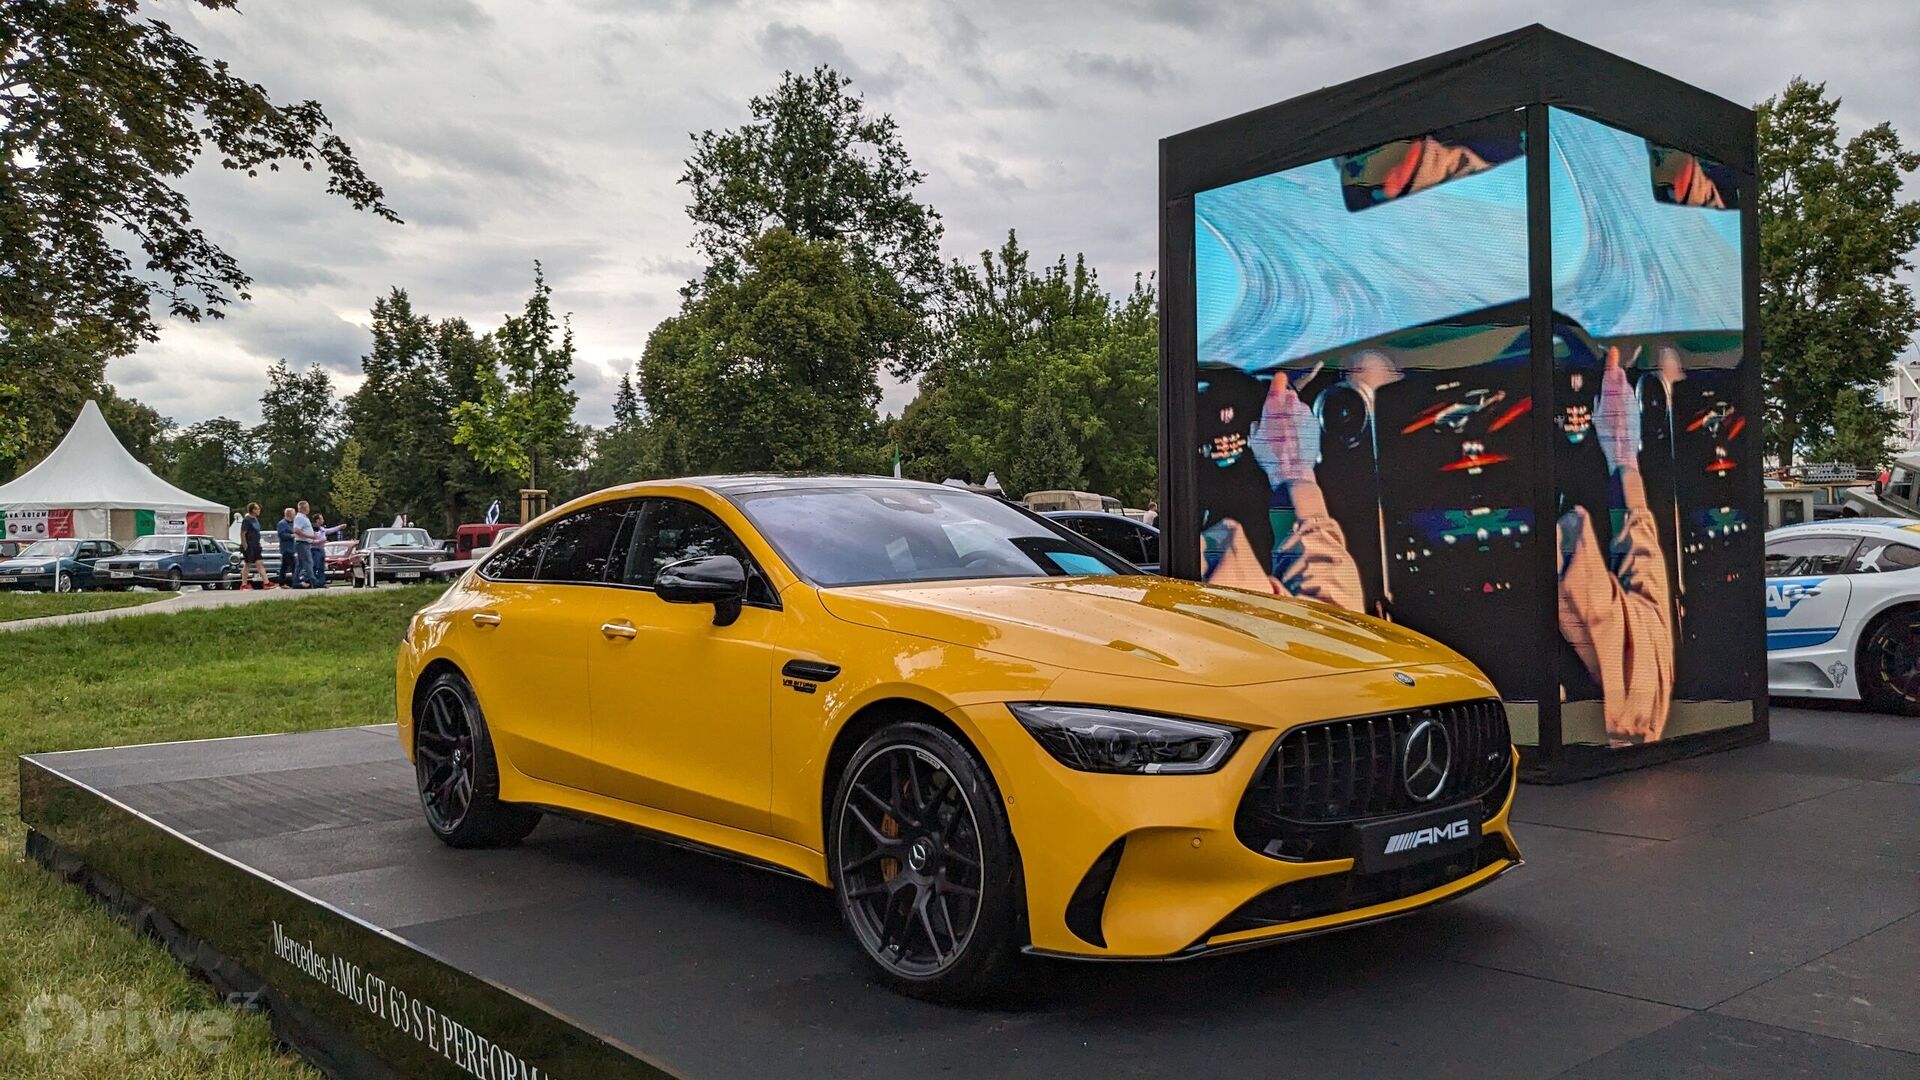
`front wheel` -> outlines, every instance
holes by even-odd
[[[1024,898],[1011,832],[1000,795],[984,764],[948,732],[921,722],[901,722],[878,731],[859,749],[843,774],[833,801],[828,829],[829,859],[839,910],[884,982],[907,995],[939,1001],[976,1001],[1004,990],[1019,952]]]
[[[74,591],[74,583],[70,574],[65,571],[59,571],[56,575],[54,591],[58,593],[66,593]]]
[[[1863,640],[1858,659],[1858,677],[1864,700],[1877,711],[1920,717],[1920,606],[1895,610],[1877,619]]]
[[[178,567],[168,570],[166,577],[166,587],[168,591],[178,592],[182,589],[183,579],[182,571]]]
[[[415,759],[417,784],[427,822],[438,838],[455,848],[505,847],[519,843],[537,826],[541,813],[532,809],[499,800],[499,774],[489,734],[471,686],[458,673],[444,672],[433,679],[415,712]]]

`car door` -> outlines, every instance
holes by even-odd
[[[1143,550],[1136,530],[1130,522],[1106,516],[1086,515],[1066,519],[1064,523],[1074,531],[1098,544],[1129,562],[1137,564],[1142,561]]]
[[[1765,556],[1767,637],[1768,651],[1804,648],[1829,643],[1838,633],[1850,601],[1851,585],[1846,574],[1860,538],[1849,535],[1826,534],[1780,538],[1767,543]]]
[[[526,532],[457,589],[458,606],[450,621],[453,648],[474,689],[498,751],[518,770],[539,780],[589,790],[597,771],[592,759],[587,666],[590,642],[599,638],[587,628],[599,582],[576,580],[571,567],[598,542],[603,566],[630,505],[619,501],[586,507]]]
[[[775,652],[767,639],[781,617],[776,600],[738,538],[709,509],[679,498],[649,498],[626,530],[624,557],[614,571],[617,588],[604,592],[592,621],[589,669],[594,755],[601,765],[597,790],[632,803],[755,832],[768,830],[771,781],[769,710]],[[663,602],[651,588],[661,567],[689,558],[723,554],[736,556],[748,567],[750,588],[742,613],[728,626],[716,626],[714,605]]]

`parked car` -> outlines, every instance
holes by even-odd
[[[1494,684],[1451,649],[1391,623],[1298,600],[1146,575],[1057,523],[979,493],[900,480],[747,476],[641,483],[586,496],[518,534],[410,619],[398,651],[396,719],[431,831],[456,849],[516,844],[537,825],[542,807],[593,813],[776,866],[829,888],[853,938],[885,983],[912,995],[955,1000],[992,996],[1015,977],[1021,952],[1137,960],[1230,950],[1401,916],[1472,891],[1520,863],[1508,819],[1517,772],[1506,718]]]
[[[1765,572],[1769,693],[1777,695],[1863,700],[1878,710],[1920,716],[1920,522],[1901,518],[1852,518],[1785,527],[1766,534]]]
[[[354,539],[328,541],[325,545],[325,572],[328,580],[338,579],[345,580],[351,577],[356,554],[359,549],[359,541]]]
[[[67,592],[97,587],[95,568],[101,558],[118,554],[121,548],[111,540],[103,538],[39,540],[25,546],[14,556],[0,561],[0,588],[22,588],[56,592]]]
[[[100,559],[95,566],[95,578],[104,588],[122,590],[138,585],[175,590],[186,584],[198,584],[205,588],[229,588],[237,586],[239,577],[232,552],[214,537],[202,535],[149,535],[137,539],[116,556]]]
[[[1155,527],[1119,514],[1090,511],[1053,511],[1044,515],[1109,550],[1146,572],[1156,574],[1160,573],[1159,530]]]
[[[1910,519],[1920,518],[1920,453],[1908,452],[1898,456],[1889,470],[1885,482],[1875,480],[1870,487],[1848,488],[1843,497],[1842,514],[1864,517],[1896,517]]]
[[[1056,511],[1074,510],[1117,513],[1123,507],[1118,499],[1089,492],[1069,490],[1043,490],[1028,493],[1021,502],[1028,508],[1041,514]]]
[[[424,528],[412,527],[369,528],[363,535],[348,572],[355,587],[363,587],[383,581],[417,582],[423,579],[435,563],[445,561],[447,552],[442,542],[432,539]]]
[[[227,577],[220,587],[229,589],[236,588],[244,579],[245,572],[244,551],[240,541],[222,538],[217,541],[229,553],[229,564]]]
[[[429,577],[439,581],[450,581],[459,576],[483,559],[495,548],[505,544],[518,530],[518,525],[509,525],[499,530],[493,535],[489,544],[472,548],[468,557],[444,561],[433,564],[429,569]]]
[[[476,551],[498,545],[501,534],[510,532],[517,527],[514,523],[497,522],[461,524],[457,527],[453,554],[456,559],[472,559],[480,557]]]

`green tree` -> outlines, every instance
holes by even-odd
[[[63,438],[87,400],[98,400],[109,423],[133,453],[148,465],[161,466],[160,451],[171,422],[140,402],[120,396],[104,383],[107,348],[102,338],[84,324],[41,331],[17,319],[0,319],[0,385],[13,386],[16,393],[0,397],[0,433],[11,433],[0,447],[0,482],[14,477],[37,462]]]
[[[937,308],[945,279],[938,248],[943,229],[938,214],[916,198],[915,191],[925,178],[913,165],[891,116],[868,114],[863,98],[849,92],[852,81],[824,65],[804,76],[788,71],[771,94],[750,99],[751,121],[736,129],[699,134],[681,180],[693,191],[689,213],[696,225],[695,245],[711,263],[706,282],[690,285],[690,290],[728,283],[747,271],[748,251],[770,230],[781,229],[804,241],[838,243],[847,262],[891,305],[915,317],[898,322],[895,338],[873,341],[887,367],[901,378],[918,371],[930,360],[932,337],[926,317]]]
[[[1898,279],[1920,237],[1920,203],[1900,199],[1904,177],[1920,166],[1920,155],[1904,148],[1890,124],[1880,123],[1841,143],[1834,118],[1841,100],[1827,97],[1825,86],[1796,77],[1781,94],[1758,105],[1762,360],[1766,395],[1767,445],[1781,464],[1791,464],[1802,446],[1834,439],[1843,392],[1874,387],[1888,379],[1896,356],[1920,328],[1920,310],[1909,287]],[[1848,423],[1872,422],[1856,408]]]
[[[1834,403],[1831,429],[1814,443],[1808,459],[1823,462],[1843,462],[1876,471],[1892,461],[1890,438],[1899,418],[1896,410],[1873,399],[1870,394],[1854,387],[1838,390]]]
[[[915,316],[887,293],[877,292],[836,242],[804,239],[777,227],[745,249],[738,277],[712,281],[652,332],[639,366],[640,393],[649,417],[677,444],[688,466],[696,470],[877,471],[881,460],[877,415],[880,343],[893,340]]]
[[[1081,256],[1069,264],[1064,256],[1037,272],[1012,231],[998,252],[983,252],[977,266],[953,263],[942,353],[921,381],[919,394],[889,432],[909,474],[932,480],[951,476],[977,481],[995,471],[1010,492],[1057,486],[1071,480],[1141,506],[1154,495],[1157,471],[1158,336],[1154,298],[1140,279],[1124,297],[1107,293]],[[1048,447],[1040,452],[1033,440],[1042,436]]]
[[[268,370],[269,386],[260,399],[262,420],[254,435],[264,451],[261,503],[266,506],[290,506],[303,499],[316,502],[330,489],[329,478],[335,453],[339,408],[333,396],[331,379],[326,371],[315,364],[303,372],[292,372],[284,361],[278,361]]]
[[[395,288],[372,306],[372,345],[361,358],[363,383],[344,403],[347,429],[362,449],[360,465],[377,493],[373,505],[359,517],[380,509],[382,517],[403,512],[424,523],[437,516],[449,531],[472,500],[492,490],[493,484],[476,484],[470,457],[453,443],[452,409],[461,399],[453,383],[475,386],[466,368],[491,363],[490,355],[464,320],[435,321],[414,309],[405,290]]]
[[[215,315],[236,296],[245,298],[250,280],[237,263],[194,223],[187,198],[174,184],[210,151],[223,168],[252,174],[288,163],[325,172],[327,192],[388,220],[398,221],[316,101],[277,105],[263,88],[204,56],[162,21],[137,19],[137,0],[15,0],[0,6],[0,253],[0,316],[24,321],[39,330],[86,325],[103,335],[116,355],[156,336],[155,308],[189,320]],[[233,8],[237,0],[194,0],[209,11]]]
[[[370,512],[377,498],[377,488],[360,467],[362,448],[357,439],[349,438],[342,443],[338,462],[332,473],[332,488],[328,497],[333,511],[348,522],[357,524]]]
[[[120,396],[112,386],[103,382],[96,387],[93,395],[109,427],[128,451],[138,460],[156,469],[164,468],[164,445],[175,427],[172,420],[151,407],[134,399]],[[79,411],[77,406],[73,412],[76,419]]]
[[[526,474],[529,488],[538,487],[543,457],[564,465],[569,455],[577,456],[580,437],[570,420],[578,398],[570,388],[576,351],[569,317],[555,318],[541,264],[535,261],[534,292],[519,315],[510,315],[492,336],[498,363],[474,368],[477,396],[463,399],[451,411],[455,443],[466,448],[477,462],[493,472]]]
[[[242,507],[257,498],[259,487],[259,469],[251,459],[251,441],[247,430],[240,422],[224,417],[217,417],[186,427],[167,440],[168,475],[174,484],[202,497],[234,507]]]

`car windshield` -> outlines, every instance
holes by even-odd
[[[431,541],[425,530],[415,529],[387,529],[368,531],[365,542],[367,547],[374,548],[393,548],[426,547],[431,546]]]
[[[130,553],[144,553],[157,554],[184,553],[187,546],[187,536],[163,536],[151,535],[139,538],[126,550]]]
[[[68,540],[43,540],[32,543],[21,552],[20,558],[63,558],[72,556],[77,549],[77,542]]]
[[[738,505],[793,569],[822,587],[849,585],[986,578],[1124,574],[1133,569],[1061,528],[990,497],[957,490],[877,487],[775,491],[741,496]]]

